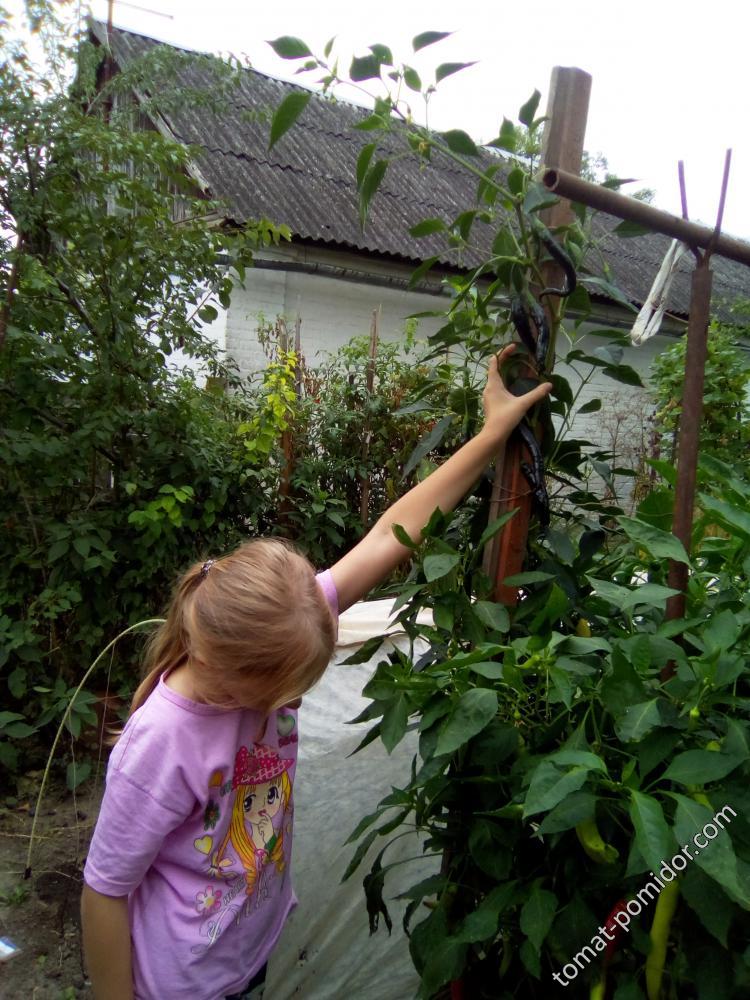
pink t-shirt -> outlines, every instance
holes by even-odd
[[[267,960],[296,901],[291,882],[291,851],[293,824],[293,789],[298,747],[297,710],[282,707],[267,718],[252,710],[226,710],[188,700],[168,687],[162,678],[147,702],[129,719],[109,761],[105,794],[84,871],[85,883],[104,895],[129,897],[135,1000],[217,1000],[242,989]],[[317,575],[335,618],[337,614],[337,595],[330,571]]]

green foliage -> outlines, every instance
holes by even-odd
[[[701,450],[732,464],[738,464],[746,476],[750,470],[750,360],[738,342],[748,338],[748,324],[726,325],[714,321],[709,329],[700,443]],[[676,460],[677,437],[682,407],[681,398],[687,343],[684,336],[656,358],[652,365],[651,378],[656,402],[655,429],[659,436],[661,456],[672,463]]]
[[[416,827],[427,855],[440,860],[440,873],[401,894],[409,900],[404,922],[423,1000],[443,994],[449,983],[461,978],[466,996],[547,998],[553,975],[583,949],[620,899],[633,897],[648,879],[650,866],[662,864],[728,804],[737,814],[684,875],[670,960],[670,995],[711,997],[709,969],[725,965],[724,948],[742,956],[750,924],[750,838],[746,820],[750,719],[745,662],[750,651],[750,485],[722,462],[707,460],[701,474],[701,511],[690,556],[668,531],[675,469],[659,462],[665,481],[630,517],[588,489],[585,470],[592,467],[613,493],[615,477],[633,473],[569,433],[576,413],[599,410],[599,400],[582,406],[567,379],[554,375],[555,396],[530,417],[544,441],[547,474],[560,487],[552,498],[555,518],[546,532],[532,526],[524,572],[505,582],[521,588],[521,601],[509,610],[491,602],[493,585],[478,564],[488,536],[486,481],[452,514],[433,513],[407,578],[394,589],[399,622],[411,639],[427,643],[418,659],[398,650],[382,656],[363,693],[372,701],[356,721],[372,723],[359,748],[379,737],[390,754],[415,727],[419,742],[409,775],[351,833],[357,846],[344,878],[356,872],[373,843],[385,841],[363,882],[372,931],[382,916],[390,930],[386,889],[390,843]],[[563,252],[579,272],[592,246],[588,215],[580,208],[573,224],[556,231],[554,254],[538,215],[552,202],[533,177],[539,134],[538,91],[519,111],[517,124],[505,119],[492,146],[514,154],[500,163],[458,128],[440,135],[414,122],[409,102],[422,83],[411,67],[394,67],[387,77],[395,83],[359,127],[384,137],[363,147],[356,170],[363,224],[393,156],[416,156],[426,172],[438,156],[477,178],[476,200],[454,219],[428,218],[414,225],[411,236],[430,238],[433,250],[411,277],[414,285],[448,253],[464,273],[444,279],[452,299],[440,327],[430,338],[432,368],[412,404],[431,403],[436,386],[447,390],[443,417],[417,445],[407,470],[460,426],[462,438],[476,431],[486,359],[513,335],[507,299],[529,300],[544,282],[543,265]],[[577,344],[580,325],[591,314],[589,291],[602,291],[632,311],[603,262],[600,274],[582,274],[568,304],[560,294],[547,303],[551,342],[536,368],[546,378],[563,331],[573,344],[564,358],[584,383],[597,368],[624,385],[641,386],[639,375],[623,363],[623,336],[598,330],[609,342],[587,354]],[[597,956],[573,989],[596,996],[643,997],[651,915],[647,911],[604,965]],[[669,559],[689,564],[687,620],[667,621]],[[722,996],[742,997],[750,982],[750,966],[739,956],[722,980]],[[668,925],[651,929],[655,947],[649,971],[649,995],[662,977],[655,944],[667,954]],[[532,382],[525,356],[505,374],[522,392]],[[317,60],[325,90],[344,82],[334,65]],[[490,227],[491,254],[473,239],[478,226]],[[350,660],[362,663],[380,649],[380,636]],[[432,610],[433,626],[416,624],[421,610]],[[709,917],[701,903],[709,894],[718,904]],[[403,544],[416,548],[398,525],[393,530]],[[570,303],[579,318],[571,324],[563,314]],[[466,273],[466,251],[481,262]]]
[[[288,428],[291,461],[290,488],[274,530],[285,532],[298,541],[317,565],[326,565],[358,540],[364,532],[412,483],[423,459],[440,445],[457,439],[457,424],[429,443],[414,462],[409,460],[421,438],[429,437],[449,390],[447,383],[436,387],[431,402],[413,403],[432,370],[420,361],[419,350],[407,335],[406,344],[379,342],[374,359],[370,359],[370,337],[358,336],[312,369],[294,355],[273,349],[270,372],[281,357],[286,357],[286,417],[283,429]],[[298,376],[299,396],[291,387]],[[363,494],[366,499],[363,517]]]
[[[524,586],[524,598],[506,620],[484,621],[470,595],[489,590],[470,542],[472,522],[467,509],[450,517],[433,516],[408,578],[400,585],[400,621],[411,637],[427,641],[417,663],[398,650],[382,658],[365,692],[373,701],[364,713],[391,751],[404,736],[412,718],[418,721],[419,745],[409,780],[383,800],[354,833],[371,837],[377,819],[386,844],[394,836],[390,816],[417,825],[428,852],[444,858],[441,878],[407,893],[410,899],[435,898],[436,907],[411,930],[412,954],[422,978],[421,996],[432,997],[450,979],[462,976],[472,995],[546,997],[552,976],[590,941],[618,898],[633,898],[663,862],[668,861],[727,804],[734,810],[705,851],[695,851],[678,914],[678,949],[669,975],[679,996],[702,997],[688,959],[698,947],[720,961],[727,947],[741,955],[750,926],[750,899],[747,779],[750,775],[750,695],[745,664],[750,653],[750,537],[716,538],[716,522],[708,511],[697,524],[686,621],[665,620],[666,564],[660,553],[661,535],[646,535],[637,519],[621,519],[628,534],[612,532],[605,547],[593,552],[581,531],[564,559],[550,539],[534,545],[548,576]],[[615,989],[644,981],[644,953],[633,930],[619,945],[606,976]],[[714,494],[729,495],[726,517],[750,508],[750,485],[714,461],[702,474]],[[739,962],[725,996],[741,996],[750,972]],[[698,881],[722,907],[717,922],[704,913]],[[422,608],[432,609],[435,626],[417,626],[415,617]],[[597,959],[579,978],[597,980],[602,966]],[[664,682],[660,672],[672,660],[676,675]],[[642,928],[647,931],[654,914],[644,907]]]

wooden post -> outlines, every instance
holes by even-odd
[[[494,596],[497,601],[509,606],[516,605],[519,589],[503,585],[504,578],[521,572],[526,553],[531,512],[531,494],[520,467],[526,452],[515,435],[507,443],[503,453],[496,458],[496,475],[490,507],[490,518],[494,519],[506,511],[518,507],[519,511],[497,538],[495,543],[485,555],[485,567],[490,566],[489,574],[495,582]],[[545,163],[576,174],[580,172],[592,77],[578,68],[555,67],[552,73],[542,154]],[[572,216],[570,202],[561,201],[543,214],[545,225],[550,229],[570,223]],[[545,285],[559,284],[561,276],[557,265],[550,261],[544,268]],[[557,319],[550,314],[550,304],[548,296],[543,303],[549,322],[555,323]],[[528,367],[520,373],[525,376],[536,377],[536,370]]]
[[[377,351],[379,338],[379,320],[380,306],[378,309],[373,311],[370,332],[369,354],[366,377],[366,405],[370,403],[373,393]],[[370,474],[365,474],[360,477],[360,515],[363,529],[367,529],[369,518]],[[365,464],[369,455],[369,448],[372,433],[369,414],[365,420],[363,432],[362,463]]]

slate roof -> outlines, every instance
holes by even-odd
[[[392,163],[373,201],[365,231],[359,226],[356,163],[361,148],[373,139],[373,134],[352,128],[371,112],[357,106],[315,94],[295,126],[268,152],[268,112],[272,112],[289,92],[303,89],[252,70],[243,70],[238,86],[220,113],[186,103],[162,114],[175,138],[197,148],[195,163],[213,196],[226,204],[227,217],[239,223],[263,217],[288,226],[298,239],[415,263],[437,253],[445,264],[471,266],[470,258],[458,262],[439,237],[413,238],[407,230],[426,217],[451,218],[475,205],[476,179],[447,158],[435,156],[427,169],[410,156]],[[617,220],[600,214],[593,220],[602,255],[611,269],[614,281],[638,305],[647,293],[671,241],[659,233],[625,240],[610,234]],[[750,297],[750,270],[738,263],[714,257],[714,305]],[[167,43],[116,28],[110,40],[114,59],[120,67]],[[670,294],[670,311],[687,315],[692,257],[686,254]],[[192,90],[211,87],[211,75],[199,58],[180,67],[177,80]],[[490,244],[490,227],[477,222],[471,237]],[[386,154],[398,151],[394,139],[378,137],[378,148]],[[104,40],[104,25],[92,22],[94,39]],[[591,273],[601,273],[601,266],[591,260]],[[494,154],[487,152],[482,155],[487,162]]]

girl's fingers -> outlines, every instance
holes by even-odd
[[[506,358],[513,354],[516,349],[516,343],[511,343],[507,345],[500,351],[494,355],[495,361],[498,367],[502,365]]]
[[[548,381],[537,386],[519,398],[525,402],[527,410],[550,394],[553,388],[553,384]]]

